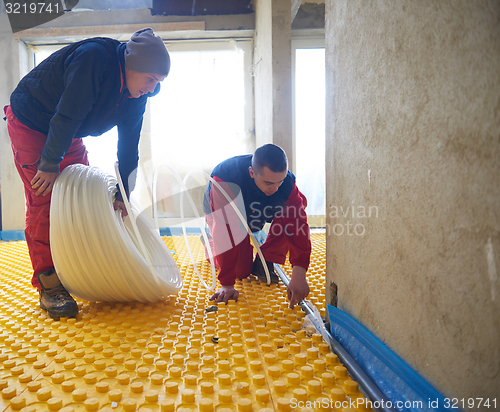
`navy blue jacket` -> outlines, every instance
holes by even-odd
[[[216,177],[227,183],[232,183],[231,188],[233,193],[228,195],[235,198],[239,195],[238,190],[240,190],[244,201],[247,223],[253,232],[261,230],[266,222],[272,222],[276,215],[282,211],[285,204],[288,200],[295,185],[295,177],[292,172],[288,171],[287,175],[276,193],[270,196],[265,195],[257,186],[249,173],[249,167],[252,163],[252,159],[253,155],[244,155],[230,158],[222,162],[213,169],[211,176]],[[212,183],[210,182],[205,192],[203,202],[203,209],[205,214],[212,213],[211,208],[210,195]]]
[[[43,61],[22,79],[11,96],[11,109],[15,116],[25,125],[34,130],[47,135],[47,141],[41,155],[45,169],[39,168],[44,171],[58,171],[58,166],[71,145],[74,138],[82,138],[89,135],[98,136],[118,125],[118,145],[117,154],[120,172],[126,189],[128,190],[128,177],[138,164],[138,145],[147,98],[158,93],[160,89],[159,83],[153,93],[149,93],[138,98],[131,98],[125,83],[125,67],[124,56],[125,44],[109,38],[92,38],[68,46],[54,53]]]

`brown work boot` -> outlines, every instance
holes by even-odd
[[[78,305],[61,283],[54,269],[50,269],[49,271],[41,272],[37,277],[42,288],[39,292],[40,299],[40,307],[42,310],[46,310],[51,318],[70,317],[75,317],[78,312]]]
[[[263,266],[260,258],[257,254],[254,261],[251,273],[256,276],[262,281],[267,282],[267,279],[264,267]],[[266,265],[268,269],[270,277],[270,283],[279,283],[279,278],[275,271],[274,267],[274,263],[266,261]]]

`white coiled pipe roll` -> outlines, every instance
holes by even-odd
[[[182,286],[182,277],[170,252],[149,219],[132,208],[132,215],[122,219],[120,212],[113,209],[113,204],[117,181],[113,176],[106,174],[97,168],[76,164],[68,167],[59,175],[53,187],[50,214],[50,239],[52,255],[56,271],[63,285],[72,295],[89,301],[126,302],[134,301],[147,302],[155,302],[179,291]],[[136,234],[130,219],[134,219],[140,238]]]

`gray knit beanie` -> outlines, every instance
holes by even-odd
[[[134,33],[126,44],[125,55],[125,65],[127,69],[137,72],[144,73],[150,73],[167,76],[170,69],[170,59],[169,54],[163,42],[160,37],[156,36],[151,28],[144,28]]]

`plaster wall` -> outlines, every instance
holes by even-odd
[[[272,8],[270,0],[257,0],[254,4],[255,10],[255,25],[254,70],[255,74],[254,79],[255,109],[255,125],[256,147],[266,143],[272,142],[273,98],[273,94],[268,91],[272,88],[272,80],[273,76],[272,67],[272,49],[270,40],[272,35]]]
[[[12,151],[5,121],[1,120],[0,127],[0,175],[2,220],[0,229],[4,231],[15,230],[23,230],[25,221],[24,194],[23,185],[14,164]],[[24,43],[16,40],[10,28],[10,24],[6,13],[0,12],[0,65],[2,74],[0,78],[0,100],[1,118],[4,118],[3,107],[9,104],[10,96],[19,81],[27,72],[28,63],[27,58],[28,54]]]
[[[293,170],[292,116],[292,81],[291,58],[291,2],[287,0],[257,0],[255,4],[255,40],[254,61],[255,113],[256,147],[272,142],[282,147],[287,154],[289,161],[289,168]]]
[[[499,396],[500,391],[500,258],[500,2],[492,0],[470,2],[466,0],[400,1],[326,0],[327,128],[327,280],[328,300],[334,303],[338,286],[338,307],[355,317],[445,395],[459,398]]]

